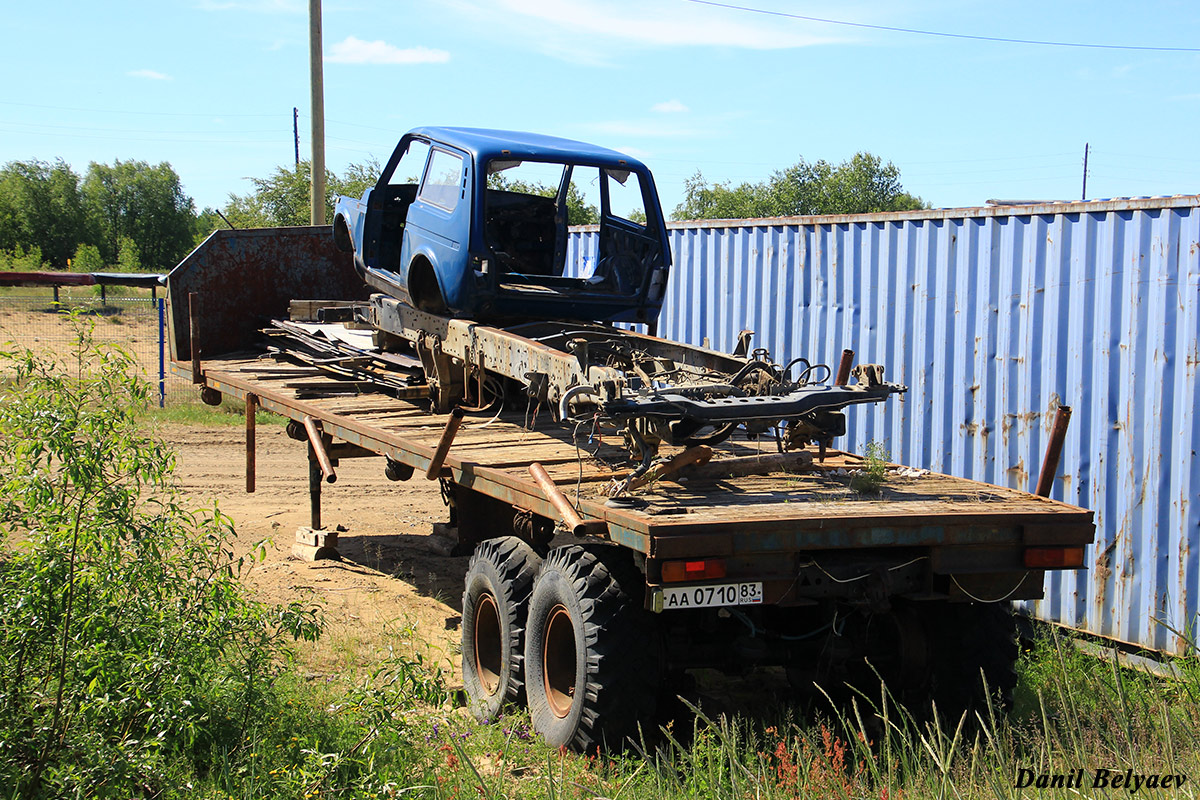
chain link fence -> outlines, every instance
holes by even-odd
[[[140,376],[149,382],[159,405],[195,401],[196,393],[190,382],[171,374],[169,368],[169,345],[167,341],[165,299],[160,296],[117,297],[110,288],[103,298],[95,293],[56,293],[47,288],[0,294],[0,347],[26,349],[68,356],[78,334],[76,325],[91,326],[93,340],[118,345],[134,356]]]

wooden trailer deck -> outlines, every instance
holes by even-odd
[[[441,473],[460,485],[555,520],[561,517],[528,472],[529,464],[538,461],[585,519],[604,521],[609,538],[654,558],[688,557],[699,551],[712,556],[750,556],[870,547],[920,548],[1087,543],[1093,536],[1092,512],[1020,491],[935,473],[911,477],[889,474],[879,495],[861,494],[850,488],[850,477],[839,472],[864,463],[858,456],[834,451],[800,471],[717,479],[663,480],[633,491],[630,500],[613,504],[604,492],[610,482],[628,475],[621,438],[609,430],[597,449],[589,424],[575,428],[554,421],[548,408],[526,413],[506,412],[495,419],[467,416],[456,435]],[[448,419],[428,413],[427,403],[397,399],[377,391],[356,392],[355,385],[335,380],[310,367],[251,355],[202,362],[201,369],[206,385],[234,398],[256,397],[260,407],[295,420],[311,417],[334,442],[345,442],[415,468],[414,480],[423,480]],[[713,461],[776,451],[774,440],[728,442],[714,448]],[[176,362],[172,371],[191,377],[192,364]],[[975,571],[966,565],[954,571]]]

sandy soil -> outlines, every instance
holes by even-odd
[[[371,657],[402,641],[420,651],[448,672],[451,684],[460,684],[458,653],[462,581],[469,558],[443,556],[431,547],[432,524],[448,519],[437,484],[417,476],[406,482],[388,482],[383,473],[383,459],[343,459],[337,468],[337,483],[322,486],[322,521],[327,529],[343,526],[338,549],[343,560],[308,562],[295,558],[290,551],[298,528],[310,524],[306,450],[303,444],[289,439],[280,425],[258,426],[256,493],[245,493],[245,444],[241,427],[205,427],[167,425],[159,434],[177,450],[177,478],[197,508],[214,503],[233,520],[238,547],[247,552],[266,539],[265,558],[247,575],[247,583],[268,603],[311,598],[324,606],[328,627],[324,645],[306,654],[308,669],[335,674],[353,665],[366,666]]]

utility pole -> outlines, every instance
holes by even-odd
[[[309,0],[310,26],[310,57],[312,124],[311,205],[311,225],[325,225],[325,173],[322,50],[321,6],[320,0]]]
[[[1082,194],[1081,199],[1085,202],[1087,198],[1087,180],[1088,170],[1089,144],[1085,142],[1085,148],[1083,164]]]
[[[298,168],[300,160],[300,143],[298,127],[298,108],[294,107],[293,110],[293,126],[295,155],[295,163]]]

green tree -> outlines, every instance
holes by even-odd
[[[145,162],[116,160],[112,166],[92,162],[81,187],[88,212],[100,234],[97,243],[106,262],[113,263],[119,258],[121,238],[126,236],[135,244],[143,266],[151,270],[166,271],[173,267],[192,247],[195,219],[194,203],[183,191],[180,178],[167,162],[152,166]]]
[[[292,167],[279,166],[268,178],[249,178],[255,190],[247,195],[231,194],[223,213],[236,228],[291,226],[302,226],[310,224],[311,214],[310,194],[311,174],[311,161],[305,160]],[[358,197],[367,187],[375,184],[381,168],[376,160],[370,159],[363,163],[351,163],[342,177],[326,170],[326,219],[332,219],[333,198],[338,195]],[[221,226],[213,226],[208,233]]]
[[[80,243],[91,240],[77,174],[61,159],[53,163],[39,161],[9,162],[0,172],[0,251],[28,251],[36,247],[53,268],[64,269]]]
[[[578,225],[595,224],[599,222],[599,209],[594,205],[588,204],[585,197],[572,180],[567,191],[568,225]],[[507,178],[500,172],[488,176],[488,188],[551,198],[557,197],[557,188],[543,184]]]
[[[193,246],[197,246],[215,231],[229,227],[216,210],[207,206],[197,216],[194,228]]]
[[[773,172],[768,180],[758,183],[743,183],[735,187],[727,183],[709,184],[698,171],[685,182],[685,199],[672,213],[672,219],[727,219],[836,214],[854,214],[921,209],[929,206],[918,197],[904,191],[900,181],[900,171],[895,165],[869,153],[861,152],[836,166],[822,160],[810,163],[802,159],[789,167]]]

